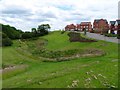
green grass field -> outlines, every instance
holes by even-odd
[[[2,50],[2,64],[5,66],[12,66],[12,68],[4,70],[2,76],[3,74],[3,85],[2,83],[3,88],[117,88],[118,86],[118,44],[102,41],[94,42],[90,43],[86,42],[82,43],[78,42],[69,42],[69,38],[66,31],[63,35],[61,32],[57,31],[54,32],[51,32],[49,35],[41,37],[37,40],[31,41],[24,41],[26,42],[22,43],[21,44],[19,40],[15,40],[13,46],[9,47],[3,47]],[[39,43],[42,39],[46,39],[48,41],[46,45],[43,47],[49,50],[54,50],[52,51],[60,50],[79,49],[94,48],[102,50],[106,53],[104,56],[90,57],[85,57],[75,58],[69,61],[57,62],[42,62],[41,58],[37,56],[34,56],[31,52],[35,46],[32,46],[34,42],[39,42],[35,45],[39,48]],[[31,46],[27,46],[30,45],[32,45]]]

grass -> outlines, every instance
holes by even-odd
[[[2,63],[3,63],[8,66],[18,66],[22,64],[22,65],[29,66],[25,69],[18,68],[14,70],[14,69],[10,71],[4,76],[3,83],[3,88],[8,88],[6,87],[13,88],[67,88],[71,87],[76,88],[103,88],[118,87],[118,45],[114,43],[102,41],[94,42],[91,43],[69,42],[69,38],[66,31],[63,35],[61,32],[55,31],[57,32],[53,32],[46,36],[44,36],[34,41],[27,41],[23,43],[19,44],[21,43],[18,40],[14,41],[14,42],[13,46],[9,47],[3,47],[2,49],[3,53],[2,55],[3,59]],[[59,62],[42,62],[42,59],[31,54],[30,52],[32,49],[32,43],[36,42],[37,40],[38,44],[36,47],[38,46],[39,48],[39,43],[41,40],[41,38],[45,39],[48,41],[46,45],[45,46],[46,49],[51,50],[55,50],[53,51],[60,50],[79,49],[81,49],[94,48],[103,50],[107,53],[106,54],[105,56],[93,57],[87,57],[74,59],[69,61]],[[76,86],[72,86],[73,82],[73,81],[78,81]],[[31,43],[31,50],[29,50],[27,43]],[[91,83],[87,83],[89,82],[85,80],[89,78],[92,80],[88,81]],[[95,75],[97,78],[96,80],[94,77]],[[101,74],[103,76],[97,76]],[[108,82],[105,85],[104,82]],[[88,72],[91,74],[86,74]]]
[[[3,70],[2,78],[3,80],[7,78],[9,78],[16,75],[20,73],[22,73],[27,70],[27,66],[23,65],[19,66],[13,67],[10,68],[10,67],[7,69]]]

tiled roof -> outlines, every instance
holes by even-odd
[[[81,22],[81,25],[89,25],[87,24],[91,25],[91,22]]]
[[[110,21],[110,24],[115,25],[115,22],[117,21]]]
[[[103,20],[107,22],[105,23],[109,23],[107,21],[106,19],[96,19],[94,20],[97,24],[100,20]]]
[[[98,22],[100,21],[100,19],[96,19],[93,21]]]
[[[119,25],[120,23],[120,19],[118,20],[116,20]]]
[[[80,24],[77,24],[77,28],[80,28]]]
[[[73,29],[77,27],[73,24],[69,24],[71,25],[67,25],[65,28]]]

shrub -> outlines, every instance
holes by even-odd
[[[26,32],[22,34],[21,38],[24,39],[32,38],[34,35],[34,34],[30,32]]]
[[[105,36],[110,37],[117,37],[117,35],[115,34],[104,34]]]
[[[2,41],[2,46],[11,46],[13,43],[11,39],[7,38],[3,38]]]
[[[9,67],[9,65],[5,65],[7,64],[2,63],[2,69],[7,68],[5,67]]]
[[[5,25],[1,24],[2,26],[2,32],[6,34],[10,39],[19,39],[21,34],[22,33],[24,33],[20,30],[16,29],[16,28],[9,25]]]
[[[5,33],[1,32],[3,33],[0,33],[1,36],[2,34],[2,38],[0,40],[2,43],[1,42],[0,46],[11,46],[13,43],[11,39],[9,38],[8,37]]]
[[[94,33],[94,30],[91,30],[90,33]]]
[[[120,39],[120,35],[119,36],[118,34],[117,39]]]
[[[2,38],[7,38],[8,36],[4,33],[2,31]],[[0,35],[1,35],[1,34],[0,33]]]
[[[62,32],[61,30],[61,34],[64,34],[65,33],[64,29]]]

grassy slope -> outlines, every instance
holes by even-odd
[[[74,48],[85,48],[89,47],[94,48],[98,48],[103,50],[106,51],[107,54],[106,55],[101,57],[85,58],[80,58],[69,61],[61,62],[42,62],[39,60],[33,57],[29,53],[21,53],[21,54],[16,51],[18,44],[16,40],[14,46],[10,47],[3,48],[3,63],[12,65],[17,64],[18,66],[22,61],[24,65],[28,65],[28,67],[27,69],[17,73],[12,71],[5,76],[10,76],[3,79],[3,87],[35,87],[58,88],[67,88],[68,85],[71,86],[73,80],[79,80],[77,88],[78,87],[82,87],[80,88],[89,87],[105,87],[102,83],[106,81],[107,82],[111,85],[118,87],[118,81],[117,83],[118,77],[118,67],[116,59],[118,58],[118,48],[117,44],[106,42],[101,41],[93,43],[78,43],[80,42],[71,43],[67,40],[69,39],[67,35],[67,33],[63,34],[60,34],[60,32],[54,32],[49,35],[42,37],[48,40],[48,44],[46,47],[47,49],[58,50],[62,50]],[[84,85],[87,84],[89,83],[84,80],[88,78],[91,78],[91,82],[90,85],[86,86]],[[107,78],[99,77],[96,75],[101,74]],[[89,75],[88,75],[85,73],[90,71],[94,71]],[[95,74],[93,75],[97,76],[97,79],[94,79],[93,76],[90,75]],[[8,75],[11,74],[13,75]]]

